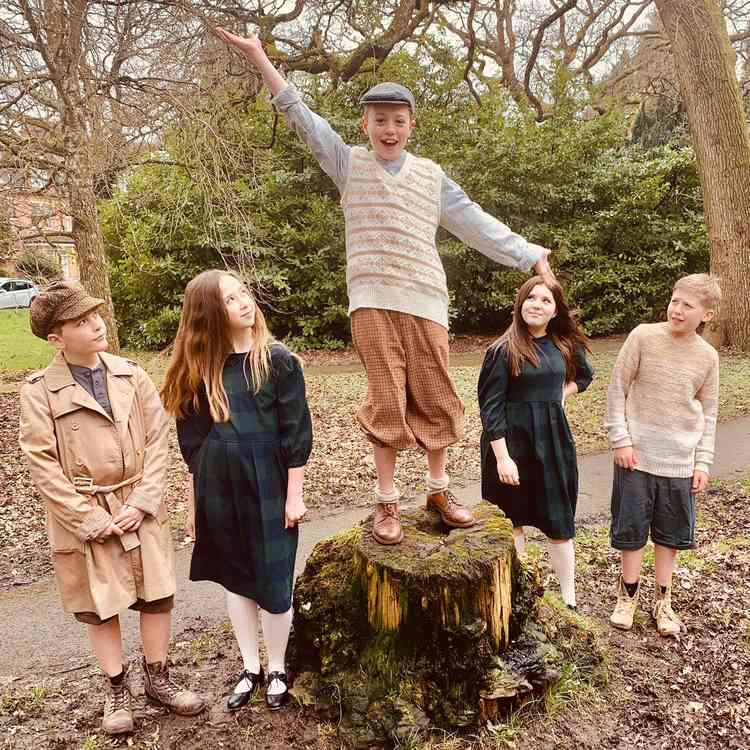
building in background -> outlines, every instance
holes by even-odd
[[[36,281],[45,282],[54,277],[78,281],[79,275],[75,246],[71,236],[72,220],[68,212],[68,201],[63,191],[43,173],[31,174],[24,170],[0,168],[0,265],[6,273],[30,276]]]

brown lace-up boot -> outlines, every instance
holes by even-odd
[[[373,535],[376,541],[381,544],[388,545],[398,544],[402,541],[404,536],[400,520],[400,510],[398,502],[393,503],[376,503],[373,522]]]
[[[119,675],[112,677],[105,675],[105,705],[102,723],[102,729],[106,734],[113,735],[133,732],[134,727],[131,703],[131,696],[127,676],[128,666],[124,665],[122,671]]]
[[[145,680],[145,692],[149,699],[168,708],[178,715],[191,716],[200,713],[205,707],[205,701],[200,696],[178,684],[170,678],[167,663],[157,662],[150,664],[146,663],[144,658],[143,665]]]
[[[471,511],[459,503],[453,494],[447,490],[442,490],[427,494],[425,509],[435,509],[440,515],[444,524],[449,527],[454,528],[467,528],[472,526],[476,523],[476,519]]]

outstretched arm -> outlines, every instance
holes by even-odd
[[[234,35],[221,28],[217,28],[214,33],[239,53],[260,72],[264,82],[274,97],[273,103],[284,117],[287,123],[307,146],[322,168],[334,182],[342,193],[346,184],[351,147],[346,144],[325,119],[311,111],[302,101],[298,92],[294,86],[288,84],[269,59],[256,35],[251,35],[246,38]]]
[[[546,248],[529,242],[498,220],[484,211],[481,207],[470,199],[463,189],[445,175],[443,175],[441,194],[441,213],[440,224],[460,240],[500,264],[527,271],[533,268],[536,273],[542,276],[547,283],[551,283],[555,278],[548,261],[550,251]]]
[[[251,34],[247,37],[241,37],[233,34],[220,27],[214,28],[214,34],[248,60],[258,71],[261,75],[265,84],[274,96],[278,95],[286,86],[287,82],[273,65],[265,52],[257,35]]]

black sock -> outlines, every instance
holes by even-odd
[[[668,586],[659,585],[660,591],[662,596],[666,594],[668,587]]]
[[[634,581],[636,582],[631,583],[625,582],[623,579],[623,583],[629,597],[632,598],[634,597],[638,588],[639,580]]]
[[[125,673],[123,669],[118,675],[112,676],[109,677],[110,682],[114,685],[119,685],[122,683]]]

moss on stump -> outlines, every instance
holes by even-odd
[[[473,528],[447,531],[437,514],[422,509],[402,514],[405,541],[395,546],[381,546],[372,538],[370,517],[360,526],[317,544],[296,584],[294,599],[294,634],[290,652],[290,666],[295,678],[292,694],[326,718],[336,721],[343,744],[356,748],[382,747],[431,727],[450,729],[477,726],[483,719],[495,717],[520,696],[540,691],[558,676],[559,654],[536,623],[541,588],[537,568],[520,564],[515,553],[510,522],[493,506],[482,502],[476,508],[477,523]]]

